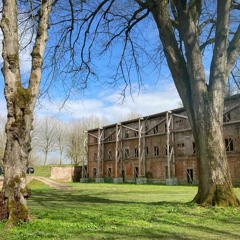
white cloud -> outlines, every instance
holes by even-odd
[[[126,116],[133,112],[138,113],[144,116],[153,114],[176,108],[179,106],[180,99],[176,89],[173,84],[167,84],[159,90],[153,91],[147,91],[138,94],[133,92],[132,96],[126,96],[123,103],[118,103],[119,98],[119,94],[111,90],[107,91],[101,92],[95,98],[91,98],[80,100],[75,101],[71,100],[67,101],[63,108],[60,111],[59,109],[62,103],[60,101],[56,101],[51,105],[47,102],[43,104],[45,107],[41,109],[36,110],[37,115],[40,116],[51,115],[67,121],[73,118],[78,118],[90,116],[96,116],[107,119],[109,123],[114,123],[122,120]]]

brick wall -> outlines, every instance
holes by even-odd
[[[64,182],[79,182],[82,177],[82,166],[74,166],[70,167],[51,167],[51,177],[52,179]],[[85,167],[86,169],[86,166]]]

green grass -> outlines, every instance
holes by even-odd
[[[51,165],[46,165],[44,166],[33,166],[34,168],[34,174],[29,174],[32,175],[46,177],[50,177],[51,173],[50,174]]]
[[[91,184],[71,183],[72,190],[65,191],[53,190],[36,180],[29,185],[32,189],[33,195],[28,202],[32,217],[32,221],[25,223],[21,223],[17,226],[9,231],[5,231],[3,222],[0,223],[0,239],[6,240],[11,239],[27,240],[62,239],[72,240],[83,239],[183,239],[240,239],[240,233],[239,229],[240,219],[240,209],[236,208],[216,208],[218,207],[205,208],[189,203],[198,189],[191,186],[178,186],[138,185]],[[236,193],[240,198],[240,189],[236,188]]]

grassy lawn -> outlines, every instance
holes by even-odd
[[[39,176],[46,177],[50,177],[51,173],[50,175],[50,171],[51,165],[47,165],[43,166],[33,166],[35,171],[34,170],[34,174],[28,174],[31,176]]]
[[[6,240],[43,239],[60,239],[64,240],[87,239],[191,239],[240,239],[240,233],[239,229],[240,221],[240,209],[236,208],[204,208],[188,203],[193,197],[197,190],[197,187],[187,186],[175,186],[171,187],[152,185],[125,185],[103,184],[89,184],[71,183],[72,190],[65,191],[53,190],[35,180],[30,184],[33,191],[33,195],[30,199],[28,204],[32,215],[32,220],[27,223],[22,223],[8,232],[4,231],[4,223],[0,221],[0,239]],[[236,188],[236,193],[240,198],[240,189]]]

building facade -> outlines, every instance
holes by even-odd
[[[101,182],[112,181],[116,183],[126,182],[147,183],[185,184],[187,183],[192,184],[198,182],[198,169],[195,148],[195,144],[191,129],[186,112],[182,107],[174,110],[118,123],[87,131],[87,155],[88,163],[86,176],[91,179],[97,182]],[[240,95],[235,95],[225,99],[224,123],[223,127],[225,144],[232,178],[234,184],[240,183]]]

